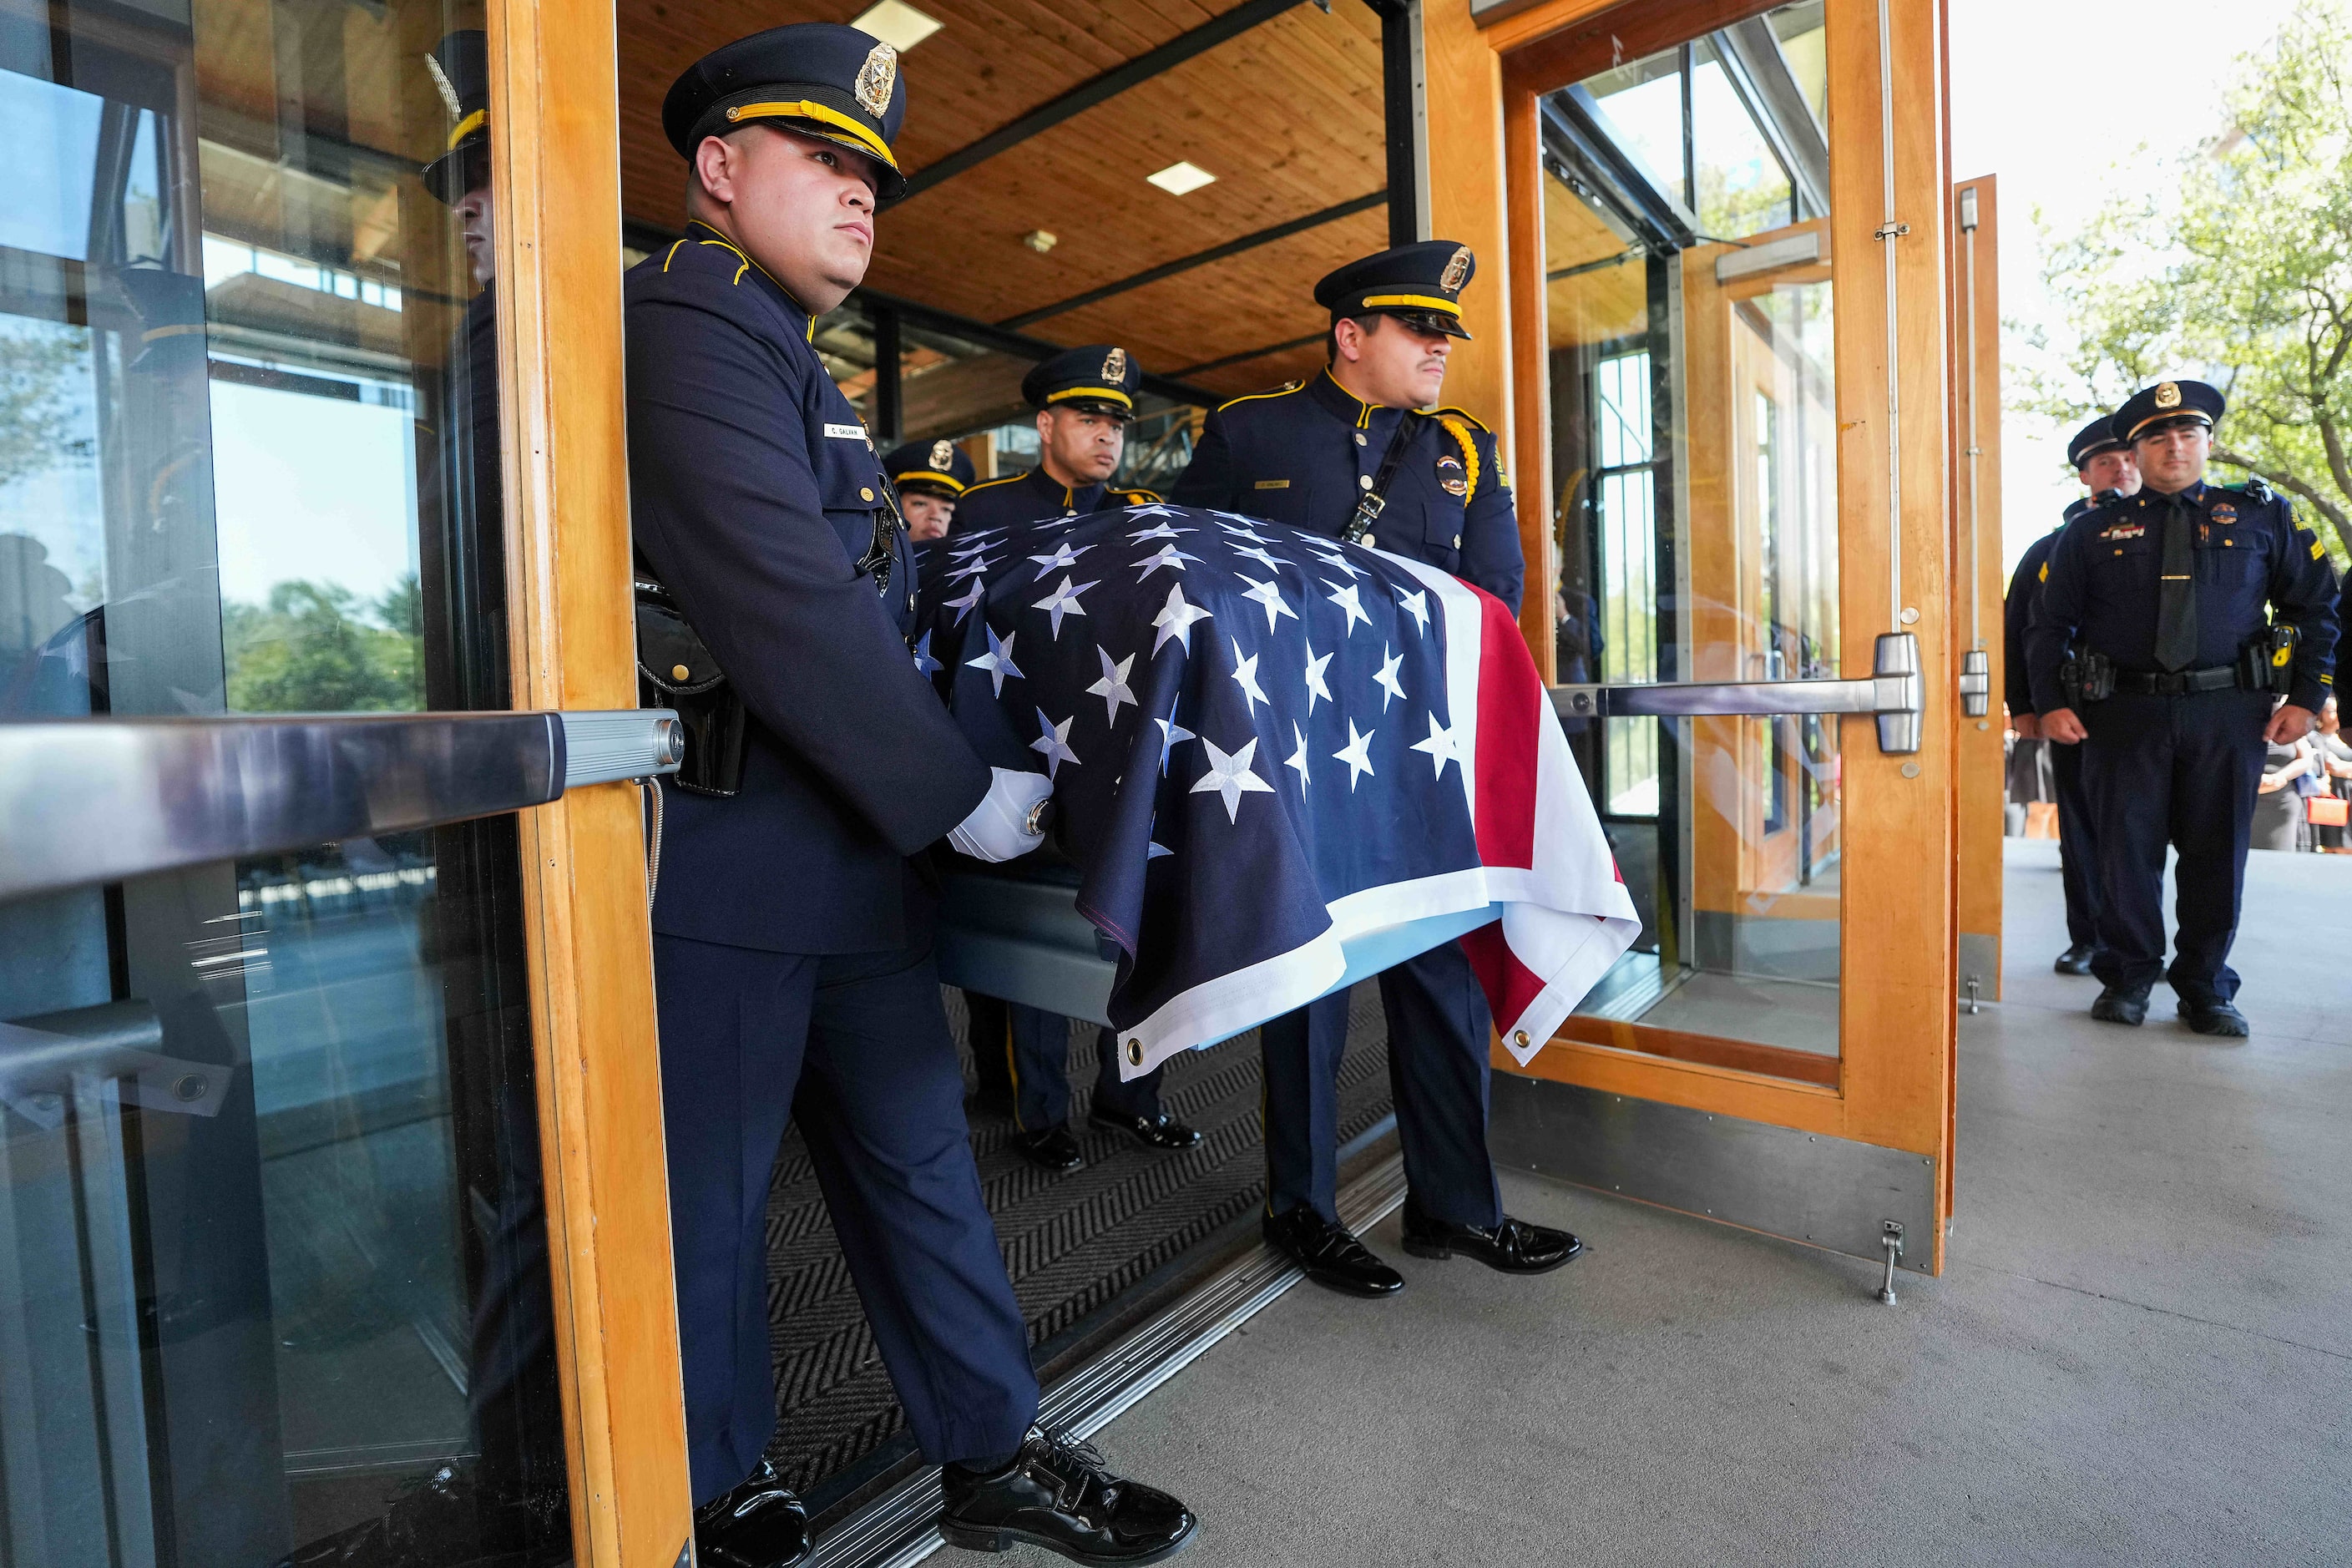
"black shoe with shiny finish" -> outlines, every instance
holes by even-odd
[[[1012,1142],[1017,1152],[1033,1164],[1050,1173],[1065,1173],[1083,1168],[1085,1161],[1077,1142],[1066,1123],[1057,1124],[1034,1132],[1016,1132]]]
[[[1168,1494],[1116,1476],[1093,1447],[1033,1427],[1009,1468],[991,1475],[951,1465],[942,1469],[943,1508],[937,1525],[947,1543],[970,1550],[1001,1553],[1023,1543],[1037,1545],[1086,1565],[1148,1564],[1160,1562],[1180,1549],[1196,1530],[1197,1521],[1181,1501]]]
[[[1403,1277],[1366,1248],[1353,1234],[1334,1221],[1326,1220],[1308,1205],[1302,1204],[1283,1215],[1265,1217],[1262,1227],[1265,1240],[1298,1266],[1314,1281],[1334,1290],[1366,1298],[1391,1295],[1403,1288]]]
[[[2144,1023],[2149,995],[2146,990],[2126,991],[2109,986],[2104,989],[2090,1009],[2091,1016],[2096,1020],[2136,1026]]]
[[[727,1494],[694,1510],[695,1552],[701,1568],[792,1568],[807,1561],[813,1551],[806,1510],[799,1499],[783,1485],[772,1463],[763,1458],[751,1475]]]
[[[561,1491],[535,1498],[500,1498],[477,1486],[467,1469],[446,1463],[422,1479],[406,1484],[382,1513],[300,1547],[278,1561],[272,1568],[409,1568],[420,1563],[458,1568],[547,1568],[570,1558],[569,1504]]]
[[[1174,1151],[1192,1148],[1202,1142],[1202,1135],[1196,1129],[1180,1121],[1164,1110],[1154,1116],[1125,1116],[1091,1109],[1087,1120],[1092,1126],[1125,1133],[1155,1149]]]
[[[2232,1004],[2225,1001],[2201,1005],[2182,1001],[2179,1005],[2179,1015],[2192,1031],[2203,1035],[2224,1037],[2250,1037],[2251,1024]]]
[[[1446,1259],[1457,1252],[1475,1258],[1499,1271],[1516,1274],[1538,1274],[1560,1268],[1581,1254],[1584,1245],[1571,1233],[1521,1222],[1505,1215],[1494,1227],[1465,1226],[1423,1217],[1408,1204],[1402,1223],[1402,1242],[1407,1253],[1425,1258]]]
[[[2056,960],[2053,966],[2055,973],[2071,976],[2083,976],[2090,973],[2092,962],[2096,950],[2089,944],[2077,943],[2069,946]]]

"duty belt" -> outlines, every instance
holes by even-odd
[[[2114,678],[2115,691],[2122,693],[2175,696],[2238,688],[2242,681],[2236,667],[2224,666],[2170,673],[2118,671]]]

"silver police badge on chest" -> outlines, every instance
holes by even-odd
[[[1466,496],[1468,489],[1466,475],[1459,459],[1449,453],[1437,458],[1434,467],[1441,488],[1457,498]]]

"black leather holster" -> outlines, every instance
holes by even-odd
[[[748,731],[748,711],[719,663],[686,619],[665,587],[639,560],[635,574],[635,622],[640,707],[667,708],[679,713],[685,735],[684,759],[671,783],[691,793],[730,798],[740,791]]]

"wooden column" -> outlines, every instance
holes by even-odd
[[[577,1562],[601,1568],[673,1568],[690,1537],[690,1507],[678,1364],[640,802],[635,785],[585,787],[521,816],[520,830],[551,1272]],[[635,707],[622,380],[621,252],[614,12],[586,0],[489,0],[507,540],[517,707],[590,710]]]

